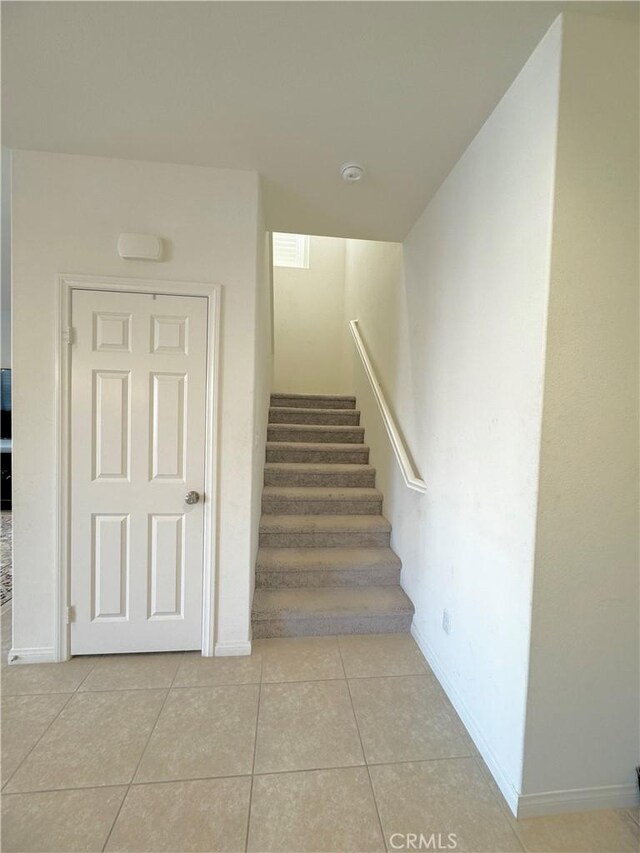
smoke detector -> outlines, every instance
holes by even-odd
[[[340,172],[342,179],[346,182],[352,183],[360,181],[363,177],[365,173],[364,169],[360,164],[353,162],[348,162],[341,166]]]

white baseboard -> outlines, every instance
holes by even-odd
[[[483,758],[514,816],[520,819],[568,812],[575,812],[599,809],[613,809],[637,807],[640,803],[640,793],[635,783],[580,789],[570,789],[531,794],[522,794],[515,790],[504,773],[492,750],[458,692],[447,676],[436,655],[420,631],[414,619],[411,628],[411,632],[420,649],[454,707]]]
[[[605,786],[597,788],[559,790],[534,794],[520,794],[518,805],[518,818],[534,817],[569,812],[577,812],[598,809],[616,809],[638,807],[640,803],[640,793],[636,784],[630,783],[626,785]]]
[[[43,647],[39,648],[12,648],[8,655],[8,665],[14,665],[45,663],[55,663],[55,658],[54,649],[51,647]]]
[[[244,642],[218,642],[215,646],[215,656],[245,656],[251,654],[252,646],[250,641]]]
[[[511,784],[485,738],[455,687],[448,678],[436,655],[420,631],[414,619],[411,626],[411,633],[424,656],[454,707],[468,732],[482,756],[513,814],[517,814],[519,795]]]

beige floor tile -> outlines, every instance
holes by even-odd
[[[517,822],[509,805],[493,776],[489,768],[478,751],[475,757],[476,762],[482,773],[493,794],[500,803],[513,829],[516,830]]]
[[[75,691],[94,667],[95,660],[85,661],[79,657],[63,663],[32,664],[24,665],[13,665],[3,667],[1,675],[3,695],[17,695],[53,693],[70,693]]]
[[[190,652],[185,654],[180,666],[174,683],[175,687],[211,686],[229,684],[259,683],[261,676],[261,655],[253,653],[249,656],[209,657],[204,657],[198,652]]]
[[[147,691],[122,691],[110,693],[76,693],[11,779],[7,788],[10,792],[18,792],[124,784],[130,781],[165,698],[166,690]]]
[[[69,694],[51,694],[31,696],[2,696],[2,785],[6,782],[61,710],[69,698]]]
[[[349,685],[366,757],[368,763],[382,763],[475,755],[475,748],[438,682],[431,676],[408,676],[349,680]]]
[[[640,814],[638,813],[638,809],[634,810],[624,809],[619,809],[614,811],[620,819],[626,824],[636,839],[638,844],[638,853],[640,853]]]
[[[248,817],[251,776],[231,778],[135,785],[131,787],[106,847],[106,851],[182,851],[244,851]]]
[[[364,763],[358,732],[345,680],[277,684],[263,684],[260,704],[255,773],[262,773],[358,765]]]
[[[598,810],[589,812],[573,813],[534,818],[519,819],[516,824],[516,830],[528,853],[637,853],[640,849],[640,833],[636,832],[631,823],[612,810]]]
[[[107,655],[96,658],[94,667],[80,687],[80,691],[107,691],[127,689],[149,689],[170,687],[183,657],[183,653],[156,653],[154,654],[137,654]]]
[[[252,769],[259,685],[229,685],[209,688],[179,688],[171,691],[148,745],[136,776],[137,782],[189,779],[250,774]]]
[[[263,682],[290,682],[345,678],[336,637],[303,637],[293,639],[283,638],[254,641],[254,648],[263,656]]]
[[[627,810],[630,817],[636,824],[640,825],[640,807],[636,807]]]
[[[378,635],[349,635],[338,637],[346,675],[349,678],[400,675],[416,675],[430,673],[430,669],[411,634],[382,634]]]
[[[2,808],[2,853],[38,851],[45,853],[80,851],[101,851],[126,791],[126,787],[104,787],[91,789],[8,795],[3,795]]]
[[[455,843],[455,850],[476,853],[512,853],[523,849],[512,829],[499,799],[494,794],[473,757],[375,766],[370,767],[371,778],[388,849],[413,850],[411,838],[425,839],[426,849],[437,849]]]
[[[255,777],[252,800],[248,850],[253,851],[291,851],[297,853],[326,851],[332,853],[339,851],[385,851],[366,768],[346,768],[268,775]]]

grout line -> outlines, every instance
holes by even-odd
[[[358,681],[387,679],[414,678],[435,678],[434,673],[426,672],[399,674],[391,674],[368,676],[347,676],[347,681]]]
[[[498,805],[510,827],[512,832],[521,848],[525,853],[528,849],[525,845],[517,828],[517,820],[511,811],[502,793],[498,787],[481,755],[478,753],[472,757],[478,767],[485,783],[493,796],[498,800]]]
[[[249,778],[252,774],[256,777],[283,775],[289,775],[299,773],[311,773],[335,770],[351,770],[369,767],[379,767],[410,764],[423,764],[435,762],[467,760],[473,756],[453,756],[453,757],[430,759],[407,760],[388,762],[377,762],[347,765],[308,767],[289,770],[282,770],[266,771],[253,774],[247,773],[227,773],[222,776],[201,776],[151,780],[126,782],[117,782],[105,784],[98,783],[79,787],[75,786],[19,791],[3,793],[3,797],[12,797],[43,793],[56,793],[68,791],[81,791],[120,787],[141,787],[155,785],[166,785],[186,782],[209,781],[224,779]]]
[[[258,699],[256,717],[256,721],[254,737],[254,746],[252,764],[251,777],[247,817],[247,823],[244,850],[248,850],[252,803],[253,791],[255,775],[255,767],[257,748],[258,728],[261,702],[263,670],[264,664],[264,658],[261,654],[260,661],[260,681],[258,685]]]
[[[125,781],[121,783],[98,784],[93,784],[89,786],[77,787],[74,786],[61,788],[49,788],[43,789],[8,792],[2,792],[2,799],[14,797],[18,797],[52,793],[65,793],[71,791],[79,791],[102,790],[113,788],[118,788],[129,787]],[[171,780],[174,781],[183,781],[181,780]]]
[[[127,781],[104,784],[98,783],[81,787],[73,786],[58,788],[51,788],[32,790],[28,790],[3,793],[2,798],[8,797],[27,796],[45,793],[64,793],[68,791],[80,791],[99,790],[113,788],[125,788],[175,784],[186,782],[211,781],[226,779],[249,778],[250,774],[244,773],[242,774],[226,774],[223,776],[208,776],[168,779],[151,780],[140,782],[135,782],[127,783]]]
[[[68,695],[74,695],[77,691],[77,687],[72,690],[62,690],[39,692],[15,693],[8,693],[3,690],[3,698],[20,698],[49,696]],[[57,666],[60,664],[53,664],[52,665]],[[91,691],[82,691],[86,693]],[[32,666],[30,663],[28,666]]]
[[[102,665],[104,666],[107,658],[112,656],[95,656],[93,664],[90,669],[78,685],[75,692],[84,694],[120,692],[146,690],[159,690],[170,689],[181,665],[182,661],[179,661],[174,675],[170,685],[166,687],[162,685],[139,687],[109,687],[105,688],[81,690],[81,688],[90,676]],[[72,660],[81,660],[88,663],[90,659],[89,657],[78,656]],[[171,652],[170,654],[174,654],[178,657],[183,657],[186,652]],[[152,655],[156,653],[141,653]],[[128,655],[120,655],[125,658]],[[157,653],[158,654],[168,654],[166,653]]]
[[[150,742],[161,715],[170,695],[171,689],[181,664],[179,664],[175,671],[170,685],[166,692],[157,715],[153,724],[150,728],[148,736],[137,763],[133,771],[125,793],[120,804],[105,840],[102,850],[103,852],[107,846],[123,807],[131,789],[131,787]]]
[[[375,762],[367,763],[366,760],[359,764],[341,765],[330,765],[315,767],[308,767],[289,770],[277,770],[260,772],[255,774],[256,776],[279,775],[283,775],[302,772],[314,772],[326,770],[343,770],[368,767],[375,767],[394,766],[398,764],[405,764],[428,763],[438,761],[462,760],[471,758],[473,756],[453,756],[453,757],[426,759],[418,759],[384,762]]]
[[[523,839],[521,837],[517,827],[510,823],[511,830],[519,845],[520,845],[522,853],[528,853],[529,849],[524,843]],[[511,817],[514,821],[516,820],[511,813]]]
[[[49,692],[47,693],[4,694],[9,697],[40,696],[63,695],[67,695],[67,699],[61,706],[59,710],[34,743],[1,787],[3,792],[18,771],[44,737],[54,723],[60,716],[80,687],[93,670],[91,666],[88,671],[72,691]],[[3,607],[9,609],[12,601],[6,603]],[[13,636],[10,641],[13,643]]]
[[[338,635],[338,651],[342,668],[344,673],[348,693],[353,716],[360,743],[371,792],[376,812],[383,845],[387,849],[386,837],[373,784],[369,766],[355,708],[349,682],[346,673],[340,640],[340,635]]]
[[[499,797],[501,806],[508,816],[515,820],[515,819],[504,797],[480,753],[479,752],[473,756],[475,761],[479,768],[482,776],[490,787],[495,786],[496,789],[500,796]]]
[[[261,681],[258,680],[254,681],[236,681],[209,683],[185,684],[175,685],[169,688],[172,692],[177,691],[207,689],[214,689],[231,687],[236,686],[242,687],[255,686],[259,685]]]
[[[262,684],[275,685],[293,684],[310,683],[314,683],[312,684],[339,681],[344,681],[345,677],[337,677],[333,678],[315,678],[317,679],[304,678],[293,680],[269,681],[263,681]]]
[[[80,660],[89,667],[88,671],[85,676],[81,679],[74,692],[78,692],[80,688],[91,674],[92,674],[98,664],[98,660],[94,659],[92,663],[89,663],[89,659],[83,660],[81,656],[75,658],[71,657],[68,662],[75,659]]]
[[[634,812],[633,808],[627,808],[626,810],[629,816],[633,822],[639,826],[640,826],[640,813],[639,811],[637,818]]]
[[[67,695],[67,699],[62,705],[49,724],[45,728],[41,734],[36,740],[28,751],[2,786],[3,797],[5,794],[5,790],[18,771],[37,746],[42,740],[53,724],[58,719],[62,712],[67,706],[75,694],[74,691],[68,694],[52,694],[54,695]],[[20,696],[25,695],[30,696],[34,694],[17,694]],[[53,695],[51,694],[36,694],[34,695]]]
[[[88,695],[108,693],[131,692],[136,692],[156,690],[160,690],[181,689],[179,688],[172,688],[168,685],[153,684],[142,687],[110,687],[95,689],[77,690],[83,695]]]

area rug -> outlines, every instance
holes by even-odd
[[[12,516],[11,512],[2,512],[0,516],[0,606],[8,602],[12,599]]]

